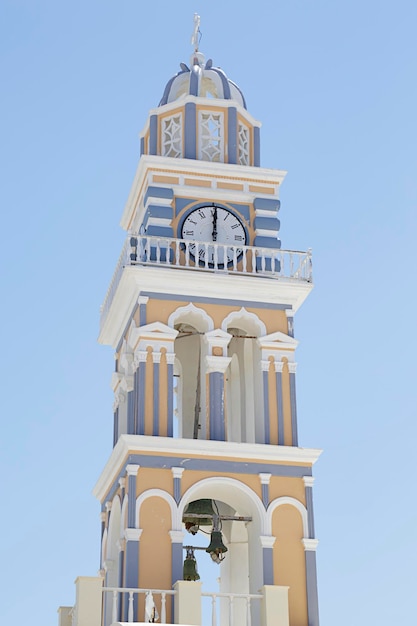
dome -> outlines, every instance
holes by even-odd
[[[230,100],[233,100],[246,109],[246,103],[243,94],[238,86],[226,76],[225,72],[221,68],[213,67],[213,63],[210,58],[206,63],[202,53],[196,51],[191,58],[191,69],[184,63],[180,63],[181,71],[169,80],[166,86],[161,100],[158,106],[162,106],[175,101],[185,96],[190,95],[201,97]]]

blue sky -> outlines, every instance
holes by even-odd
[[[138,133],[181,61],[188,63],[194,11],[201,13],[202,50],[243,89],[250,113],[261,122],[261,165],[289,170],[281,194],[281,236],[283,248],[313,249],[315,289],[296,317],[295,332],[299,340],[297,386],[301,445],[325,449],[316,467],[315,504],[321,626],[385,626],[409,622],[414,611],[417,548],[416,461],[416,368],[417,96],[416,3],[411,0],[353,0],[349,2],[318,0],[176,2],[4,0],[0,8],[1,136],[0,144],[2,228],[0,245],[3,304],[1,308],[3,409],[0,469],[3,480],[3,504],[0,524],[2,561],[0,623],[9,623],[25,612],[34,626],[57,623],[56,607],[75,602],[73,582],[77,575],[95,575],[99,562],[99,505],[90,492],[110,452],[112,441],[112,396],[109,385],[113,365],[112,348],[96,345],[99,311],[125,236],[118,225],[139,157]]]

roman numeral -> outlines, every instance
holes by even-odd
[[[205,219],[206,216],[203,210],[198,210],[198,215],[203,219]]]
[[[184,233],[184,235],[189,236],[194,236],[194,230],[186,230]]]
[[[239,224],[241,223],[237,222],[231,226],[231,229],[235,229],[239,227],[241,225]]]

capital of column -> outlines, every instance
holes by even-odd
[[[295,362],[288,362],[288,368],[290,373],[294,373],[295,375],[297,367],[297,363]]]
[[[155,363],[160,364],[162,355],[162,353],[157,351],[152,351],[152,357],[153,363]]]
[[[106,512],[110,512],[112,507],[112,503],[111,501],[107,501],[105,504]]]
[[[174,365],[175,361],[175,353],[173,352],[168,353],[168,351],[165,355],[167,364],[172,365]]]
[[[127,392],[133,391],[134,387],[134,376],[130,374],[124,376],[121,382],[121,388]]]
[[[272,474],[270,473],[259,473],[259,477],[262,485],[269,485]]]
[[[232,335],[221,329],[214,329],[216,330],[209,331],[205,333],[204,338],[205,341],[208,345],[210,354],[213,355],[213,352],[217,347],[224,357],[227,352],[227,347],[230,342],[232,338]]]
[[[172,543],[183,543],[184,537],[184,532],[181,530],[170,530],[169,532],[170,538]]]
[[[276,537],[272,536],[262,536],[262,534],[259,538],[261,543],[262,548],[273,548],[274,545],[276,540]]]
[[[285,314],[287,318],[293,318],[294,316],[294,312],[292,308],[286,308],[285,310]]]
[[[185,468],[176,467],[172,467],[171,469],[173,477],[181,479],[183,473]]]
[[[314,477],[310,476],[303,476],[303,479],[305,487],[313,487],[313,486],[315,479]]]
[[[319,543],[317,539],[305,538],[301,539],[305,551],[316,551],[318,544]]]
[[[147,296],[139,295],[137,302],[140,305],[146,305],[149,300],[149,297]]]
[[[131,541],[136,541],[136,542],[140,541],[140,538],[142,533],[142,529],[130,528],[125,528],[125,529],[124,533],[126,542]]]
[[[280,360],[275,360],[274,363],[275,372],[278,373],[282,373],[284,365],[284,362]]]
[[[213,356],[209,355],[205,357],[206,372],[210,374],[211,373],[219,372],[224,374],[229,366],[232,359],[231,357],[217,356]]]
[[[121,489],[125,489],[126,481],[125,477],[120,477],[118,481],[119,485]]]
[[[146,362],[147,360],[148,352],[143,350],[138,350],[135,352],[134,359],[136,367],[138,367],[140,363]]]
[[[268,372],[270,368],[271,362],[272,361],[266,360],[262,360],[261,363],[261,368],[263,372]]]
[[[140,468],[140,465],[134,464],[128,464],[126,467],[126,475],[129,476],[136,476]]]
[[[125,550],[125,546],[126,542],[124,538],[119,538],[116,543],[117,549],[118,547],[119,552]]]
[[[100,513],[100,520],[101,522],[105,522],[107,517],[107,513],[103,511],[101,512]]]

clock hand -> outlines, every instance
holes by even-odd
[[[213,220],[213,227],[212,236],[213,242],[217,241],[217,207],[214,207],[213,214],[212,212]]]

